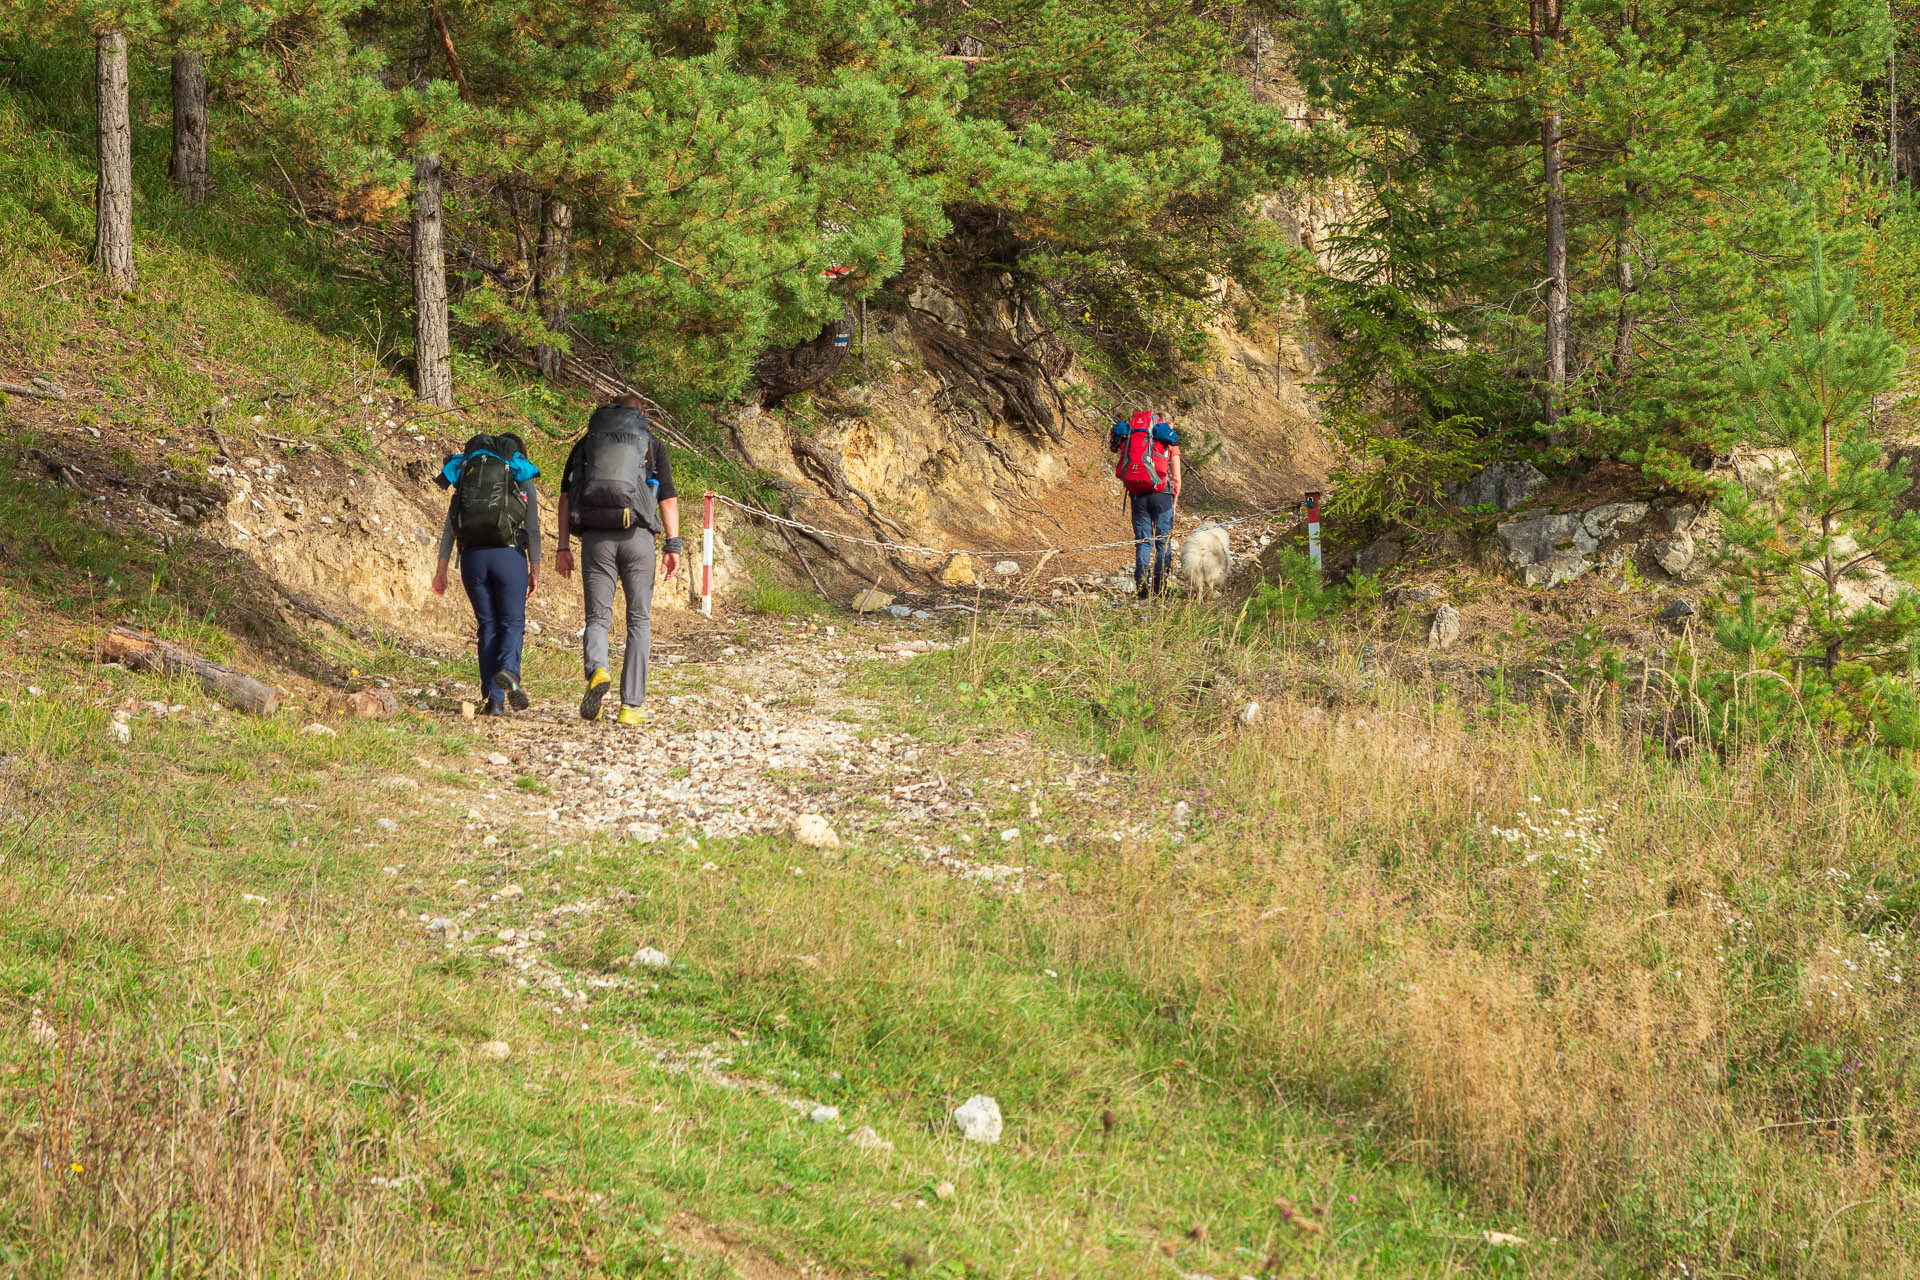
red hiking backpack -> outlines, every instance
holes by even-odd
[[[1122,481],[1128,495],[1140,495],[1165,492],[1170,482],[1171,474],[1170,445],[1153,437],[1153,413],[1142,409],[1131,416],[1114,474]]]

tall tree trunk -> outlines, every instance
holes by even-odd
[[[419,400],[438,408],[454,408],[444,244],[441,164],[437,154],[426,153],[416,157],[412,210],[412,258],[414,314],[415,386]]]
[[[1624,380],[1631,365],[1634,318],[1631,303],[1634,280],[1630,241],[1633,224],[1631,213],[1623,212],[1619,224],[1615,267],[1616,287],[1619,297],[1612,365],[1612,371],[1616,382]]]
[[[562,290],[569,267],[573,216],[572,207],[564,200],[550,194],[543,200],[541,225],[534,284],[536,304],[539,308],[542,322],[549,331],[558,332],[566,322],[567,309]],[[542,376],[549,378],[557,376],[561,354],[554,348],[542,344],[535,352],[536,364]]]
[[[206,199],[208,189],[209,141],[207,87],[203,57],[199,53],[177,52],[172,59],[171,72],[173,116],[170,173],[187,205],[199,205]]]
[[[1564,183],[1560,115],[1557,110],[1547,112],[1543,126],[1543,165],[1546,194],[1547,311],[1545,337],[1546,390],[1545,421],[1551,427],[1557,423],[1567,380],[1570,305]]]
[[[1561,114],[1557,107],[1547,108],[1542,119],[1543,184],[1545,191],[1546,266],[1548,291],[1544,346],[1545,386],[1543,417],[1550,429],[1557,424],[1566,387],[1570,325],[1566,207]],[[1548,44],[1558,39],[1562,0],[1534,0],[1530,5],[1531,45],[1535,62],[1545,64]]]
[[[96,87],[98,134],[95,258],[97,267],[110,287],[124,293],[134,290],[136,283],[132,238],[133,194],[127,41],[118,31],[98,34],[96,45]]]
[[[1630,179],[1624,185],[1622,205],[1616,232],[1615,283],[1619,297],[1616,320],[1612,370],[1616,384],[1625,380],[1631,364],[1634,317],[1632,298],[1634,284],[1632,241],[1635,225],[1635,207],[1640,188],[1638,183]],[[1630,120],[1627,131],[1627,157],[1630,162],[1635,128]]]

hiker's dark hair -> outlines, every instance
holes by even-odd
[[[516,433],[508,432],[497,434],[496,440],[509,448],[509,453],[526,454],[525,441]]]
[[[645,409],[644,402],[637,396],[629,393],[616,396],[612,402],[616,405],[637,409]]]

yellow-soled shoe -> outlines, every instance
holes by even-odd
[[[636,726],[643,724],[646,719],[646,714],[642,708],[637,706],[623,706],[616,721],[621,725]]]
[[[588,679],[586,692],[580,705],[580,715],[585,720],[592,721],[599,718],[603,702],[610,685],[610,676],[606,668],[597,668]]]

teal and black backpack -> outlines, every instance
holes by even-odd
[[[454,496],[454,526],[462,550],[520,546],[526,522],[526,500],[513,478],[510,464],[492,435],[477,435],[468,441]]]

